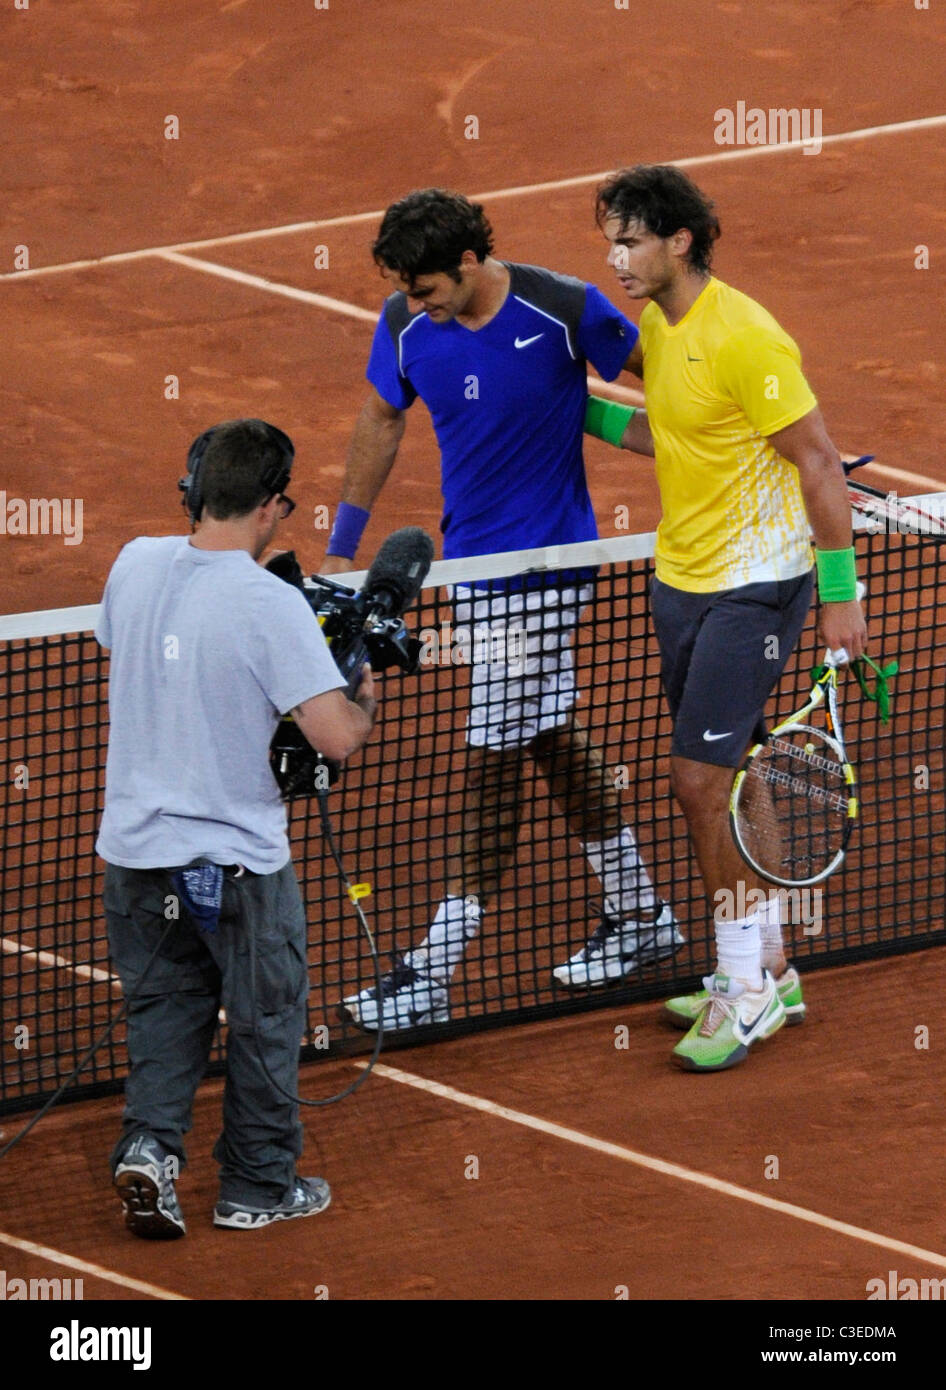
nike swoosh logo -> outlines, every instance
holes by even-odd
[[[744,1022],[740,1020],[739,1029],[744,1037],[747,1037],[756,1026],[763,1018],[768,1010],[770,1004],[768,1004],[749,1022]]]
[[[702,736],[703,740],[709,742],[727,738],[731,736],[731,731],[715,734],[707,729]]]
[[[517,336],[515,340],[515,347],[518,349],[525,347],[545,336],[541,333],[529,338],[520,340]]]
[[[687,360],[693,362],[701,362],[704,360],[697,358],[693,357],[688,354],[687,356]]]

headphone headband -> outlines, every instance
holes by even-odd
[[[267,466],[259,480],[259,487],[265,492],[267,501],[284,490],[289,480],[295,451],[291,439],[282,431],[265,421],[254,419],[238,422],[244,424],[261,426],[266,432],[268,442],[278,450],[279,458]],[[182,493],[182,503],[193,524],[199,520],[204,502],[201,481],[203,459],[210,444],[221,426],[215,426],[198,436],[191,445],[187,457],[187,475],[179,480],[178,486]]]

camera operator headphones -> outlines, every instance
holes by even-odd
[[[260,488],[265,491],[267,501],[283,491],[289,482],[295,450],[291,440],[283,431],[257,418],[232,422],[241,424],[261,426],[266,433],[267,440],[278,451],[279,459],[267,467],[260,478]],[[204,432],[191,444],[187,458],[187,476],[178,480],[178,487],[183,494],[182,503],[193,525],[199,520],[204,501],[201,483],[202,464],[207,449],[220,426],[216,426]]]

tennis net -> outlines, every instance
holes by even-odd
[[[691,988],[712,963],[714,931],[680,813],[668,787],[669,718],[661,695],[657,649],[647,610],[654,537],[647,535],[435,565],[407,625],[423,634],[423,664],[418,676],[384,675],[378,728],[330,794],[330,806],[348,876],[371,885],[368,909],[385,969],[423,938],[445,894],[455,837],[477,818],[466,729],[474,665],[500,656],[457,619],[449,584],[510,580],[527,598],[594,578],[593,595],[582,609],[573,646],[578,716],[591,735],[584,765],[520,757],[496,818],[521,814],[513,857],[499,879],[498,891],[452,980],[449,1020],[387,1034],[387,1046],[636,1001]],[[0,1113],[31,1108],[54,1091],[120,1007],[121,993],[109,962],[101,904],[102,866],[93,852],[104,792],[108,659],[92,637],[95,607],[0,618],[0,719],[2,843]],[[884,727],[848,675],[842,692],[845,732],[861,784],[862,816],[845,866],[829,883],[788,904],[795,963],[826,965],[941,944],[946,940],[942,888],[946,856],[943,808],[946,665],[936,637],[946,591],[946,544],[935,536],[874,529],[857,533],[858,569],[867,582],[872,654],[899,658],[891,723]],[[562,989],[552,973],[581,947],[600,920],[592,906],[603,895],[574,828],[582,813],[575,788],[598,757],[631,827],[660,896],[670,902],[687,941],[673,957],[638,969],[616,987]],[[313,1059],[369,1049],[371,1040],[338,1010],[342,999],[373,983],[372,958],[322,837],[316,801],[291,804],[293,854],[308,906],[311,990],[304,1058]],[[78,1097],[117,1091],[128,1067],[121,1024],[66,1094]],[[819,657],[812,617],[767,712],[783,716],[799,704]],[[560,807],[571,800],[569,825]]]

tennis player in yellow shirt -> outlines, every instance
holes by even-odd
[[[765,704],[799,638],[811,601],[815,563],[820,597],[820,636],[824,645],[856,657],[864,653],[867,631],[857,596],[850,508],[841,463],[804,376],[796,343],[761,305],[711,275],[711,253],[720,230],[712,204],[686,175],[672,166],[638,166],[612,176],[598,191],[597,219],[610,245],[608,262],[629,299],[650,299],[640,318],[640,338],[628,366],[643,377],[647,413],[603,405],[595,432],[638,452],[654,453],[663,514],[657,533],[652,613],[661,653],[662,680],[673,718],[670,782],[684,812],[708,898],[714,906],[717,964],[701,993],[669,1001],[669,1016],[688,1031],[674,1051],[674,1060],[688,1070],[717,1071],[743,1061],[751,1044],[771,1035],[787,1021],[800,1022],[805,1010],[798,973],[786,966],[778,896],[749,873],[730,836],[728,802],[733,776],[760,725]],[[772,894],[761,912],[737,919],[724,906],[746,902],[750,888],[763,888]]]

